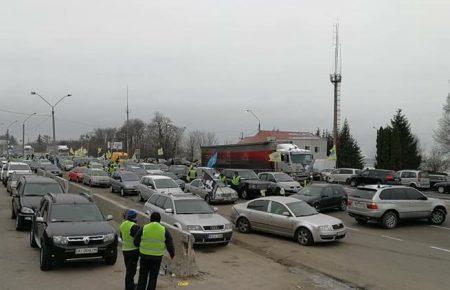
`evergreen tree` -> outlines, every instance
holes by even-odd
[[[407,169],[416,169],[420,166],[422,159],[420,152],[417,138],[412,134],[409,123],[407,119],[399,108],[389,124],[385,128],[381,127],[377,132],[377,145],[376,167],[382,169],[398,170]]]
[[[357,168],[361,169],[364,164],[363,159],[360,148],[357,142],[351,134],[349,125],[347,120],[345,120],[342,128],[339,133],[339,139],[337,151],[337,168],[342,168],[346,167],[353,168]]]

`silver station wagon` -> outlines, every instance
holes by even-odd
[[[319,213],[305,202],[291,197],[271,196],[256,199],[245,203],[234,205],[231,216],[232,221],[240,232],[247,233],[253,230],[262,231],[294,238],[299,243],[305,246],[309,246],[317,242],[329,242],[339,240],[345,237],[346,231],[344,224],[341,220],[330,216]]]

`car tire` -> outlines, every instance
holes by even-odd
[[[312,234],[307,228],[303,227],[301,227],[296,231],[295,238],[296,241],[303,246],[309,246],[313,245],[314,241]]]
[[[125,193],[123,188],[121,188],[120,191],[120,195],[123,197],[125,197]]]
[[[21,216],[16,216],[16,218],[15,227],[16,231],[21,231],[23,228],[23,220],[19,217]]]
[[[440,225],[444,222],[446,218],[446,214],[445,211],[439,208],[435,209],[434,209],[429,219],[430,223],[434,225]]]
[[[347,200],[343,199],[342,198],[339,208],[340,211],[346,211],[347,209]]]
[[[30,232],[30,246],[33,248],[37,248],[37,244],[35,240],[35,236],[34,227],[32,224]]]
[[[388,229],[392,229],[396,227],[398,225],[399,219],[396,213],[392,211],[388,211],[382,216],[381,221],[380,221],[383,228]]]
[[[437,190],[438,192],[442,194],[445,193],[445,188],[443,186],[439,186]]]
[[[350,186],[353,187],[357,187],[357,183],[356,180],[351,180],[350,182]]]
[[[205,197],[205,201],[209,204],[211,204],[211,198],[209,194],[206,194]]]
[[[244,233],[249,233],[251,230],[251,225],[248,219],[244,217],[240,217],[237,221],[236,224],[236,228],[237,228],[239,232]]]
[[[361,225],[365,225],[367,224],[367,220],[365,219],[359,218],[355,218],[356,222]]]
[[[318,203],[314,203],[312,206],[319,212],[320,212],[320,204]]]
[[[117,252],[111,255],[105,256],[104,259],[106,265],[111,265],[109,266],[115,265],[115,264],[117,260]]]
[[[250,199],[249,198],[249,195],[246,190],[245,188],[244,188],[241,193],[241,197],[246,200]]]
[[[53,265],[52,261],[50,259],[50,255],[44,242],[42,241],[41,240],[40,259],[40,269],[43,271],[47,271],[52,269]]]

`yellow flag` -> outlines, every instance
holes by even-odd
[[[279,152],[274,152],[270,154],[269,155],[269,161],[276,162],[281,162],[281,153]]]
[[[159,148],[157,154],[160,156],[164,155],[163,148]]]

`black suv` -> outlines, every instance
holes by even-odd
[[[252,170],[248,169],[225,169],[221,172],[226,176],[228,184],[230,184],[238,193],[240,197],[244,199],[248,199],[252,198],[256,196],[261,196],[263,192],[267,193],[268,188],[271,183],[267,181],[263,181],[259,179],[258,175]],[[237,187],[233,186],[231,182],[233,177],[236,172],[241,179],[241,184]]]
[[[390,170],[374,169],[367,169],[362,171],[358,174],[354,175],[350,178],[349,182],[352,187],[356,187],[360,185],[383,184],[394,184],[394,176],[395,172]]]
[[[112,216],[104,217],[90,196],[84,193],[78,194],[47,194],[42,200],[39,208],[33,218],[30,236],[30,243],[31,247],[40,247],[40,268],[44,271],[52,269],[55,264],[61,263],[66,261],[99,260],[104,260],[106,264],[111,265],[116,264],[117,254],[118,237],[115,230],[107,221],[112,219]]]
[[[20,177],[17,186],[12,195],[11,210],[11,218],[16,220],[16,230],[22,230],[24,226],[30,223],[36,210],[39,206],[42,198],[46,193],[50,193],[59,194],[64,192],[62,188],[58,182],[51,178],[33,175],[28,175]]]
[[[305,187],[298,193],[290,196],[304,201],[315,208],[319,211],[327,209],[334,209],[336,208],[344,212],[347,208],[348,195],[343,186],[339,185],[331,184],[312,184],[311,186]]]

